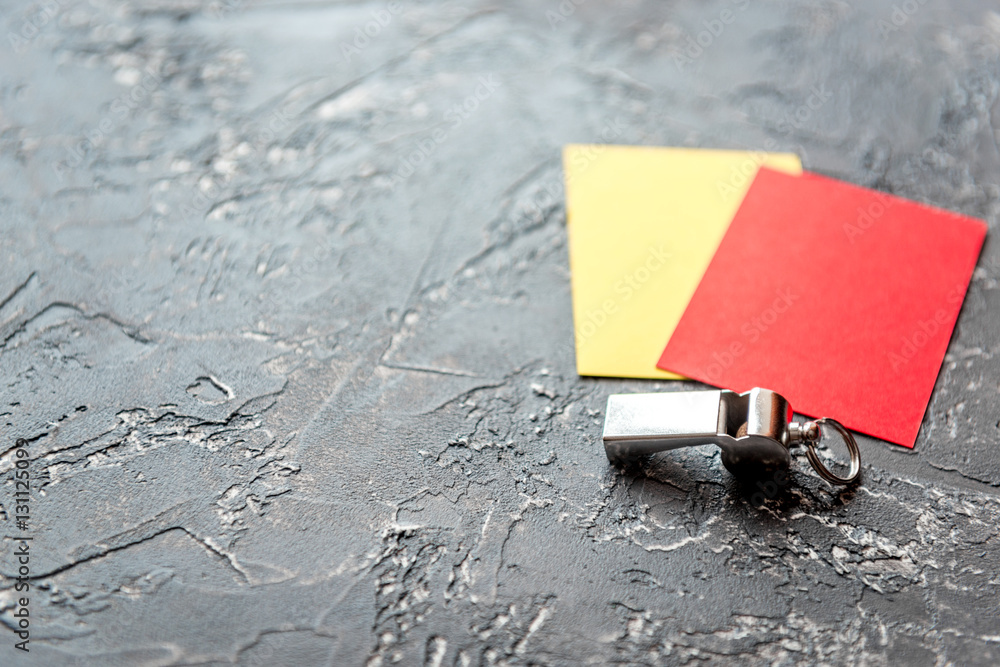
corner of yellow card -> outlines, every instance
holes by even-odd
[[[567,145],[563,151],[577,369],[580,375],[660,379],[684,379],[655,367],[759,168],[764,166],[797,175],[801,173],[801,162],[795,154],[742,151],[598,145]]]

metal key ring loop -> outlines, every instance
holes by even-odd
[[[847,477],[841,477],[831,472],[821,461],[815,449],[815,440],[805,440],[806,453],[810,463],[818,475],[829,483],[837,485],[851,485],[859,479],[861,470],[860,452],[857,444],[852,434],[839,422],[830,418],[820,418],[815,423],[819,425],[829,425],[838,432],[848,448],[850,456],[850,471]]]

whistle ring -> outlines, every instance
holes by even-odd
[[[805,440],[806,453],[810,463],[818,475],[829,483],[836,485],[849,485],[857,482],[860,477],[861,470],[860,453],[859,448],[852,434],[839,422],[830,418],[820,418],[815,423],[820,426],[829,425],[840,435],[847,447],[850,455],[850,470],[847,477],[840,477],[832,472],[822,463],[815,449],[816,440],[810,439]]]

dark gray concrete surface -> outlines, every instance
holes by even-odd
[[[30,655],[15,650],[14,542],[5,539],[0,557],[0,665],[246,665],[757,664],[984,665],[1000,663],[1000,425],[1000,251],[995,240],[1000,196],[1000,8],[989,2],[546,1],[386,3],[154,0],[140,2],[54,0],[4,3],[0,69],[0,408],[5,534],[14,536],[12,471],[16,438],[27,438],[33,476]],[[682,388],[682,384],[579,378],[575,372],[559,147],[611,139],[615,143],[791,150],[812,170],[983,218],[992,228],[914,451],[861,437],[866,477],[860,489],[834,493],[798,462],[790,490],[758,507],[724,470],[713,450],[685,450],[625,472],[609,467],[598,439],[609,392]]]

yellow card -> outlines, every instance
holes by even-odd
[[[797,175],[801,173],[800,159],[794,154],[676,148],[658,148],[598,145],[570,145],[563,148],[577,366],[579,375],[666,379],[682,377],[656,368],[656,363],[694,293],[760,165]]]

